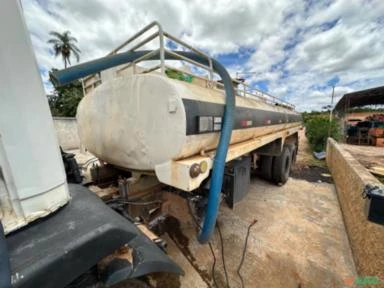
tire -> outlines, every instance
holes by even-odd
[[[273,180],[276,184],[285,184],[288,180],[291,167],[292,159],[292,155],[290,147],[286,146],[284,146],[282,152],[280,156],[276,156],[273,162],[273,168],[272,172]]]
[[[269,156],[263,155],[260,160],[261,160],[261,177],[266,180],[269,181],[273,180],[272,179],[272,175],[273,159],[274,158],[273,156]]]
[[[296,163],[297,153],[298,148],[296,144],[285,144],[285,146],[286,146],[290,149],[291,157],[291,167],[290,171],[292,171],[295,163]]]

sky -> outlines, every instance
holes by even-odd
[[[335,103],[344,93],[384,85],[384,0],[349,0],[327,1],[303,0],[244,0],[218,1],[154,0],[21,0],[27,26],[30,33],[40,71],[47,93],[52,89],[48,80],[48,71],[53,67],[60,69],[64,67],[62,59],[54,57],[52,47],[47,43],[50,31],[62,32],[69,30],[78,40],[77,46],[82,50],[80,63],[104,56],[144,26],[155,20],[159,21],[165,30],[220,61],[227,69],[233,77],[240,74],[252,86],[294,104],[299,111],[318,110],[331,102],[332,86],[335,86]],[[77,62],[72,58],[72,64]]]

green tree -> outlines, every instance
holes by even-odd
[[[52,116],[68,117],[72,117],[76,116],[77,107],[79,103],[83,96],[83,91],[81,82],[77,80],[67,85],[63,86],[59,86],[55,84],[55,82],[50,79],[52,84],[54,87],[54,93],[47,96]]]
[[[313,116],[305,121],[306,130],[306,134],[311,147],[313,151],[319,152],[321,151],[325,151],[327,138],[330,131],[330,136],[336,140],[338,140],[340,135],[340,130],[338,125],[335,120],[329,121],[328,115],[324,116],[320,115]]]
[[[64,67],[67,68],[67,64],[71,65],[70,58],[73,54],[74,55],[78,63],[80,59],[80,53],[81,53],[80,49],[76,46],[77,40],[75,37],[70,36],[70,31],[66,31],[61,34],[57,32],[51,30],[50,35],[54,37],[50,39],[46,42],[53,45],[53,49],[56,57],[60,55],[62,56],[64,64]]]

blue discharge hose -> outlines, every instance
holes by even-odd
[[[212,170],[211,181],[204,221],[202,228],[198,237],[199,243],[207,243],[214,230],[220,203],[220,195],[222,188],[223,176],[227,153],[230,142],[234,122],[235,100],[235,96],[231,78],[224,66],[217,61],[212,59],[213,68],[220,76],[223,82],[226,96],[226,100],[222,126],[219,143],[217,148]],[[136,52],[127,52],[105,57],[81,64],[59,71],[55,71],[51,73],[51,79],[59,85],[64,85],[76,80],[98,72],[104,70],[123,64],[131,62],[139,58],[152,51],[138,51]],[[208,65],[208,59],[192,52],[178,51],[174,51],[180,54],[202,64]],[[165,51],[165,59],[170,60],[181,60],[170,54]],[[159,55],[154,54],[151,58],[145,60],[155,60],[159,59]]]

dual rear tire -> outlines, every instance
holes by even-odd
[[[261,162],[261,177],[266,180],[278,184],[285,184],[289,178],[289,175],[293,165],[296,160],[296,156],[297,150],[296,145],[292,144],[287,144],[283,146],[283,150],[279,156],[269,156],[263,155],[260,160]]]

